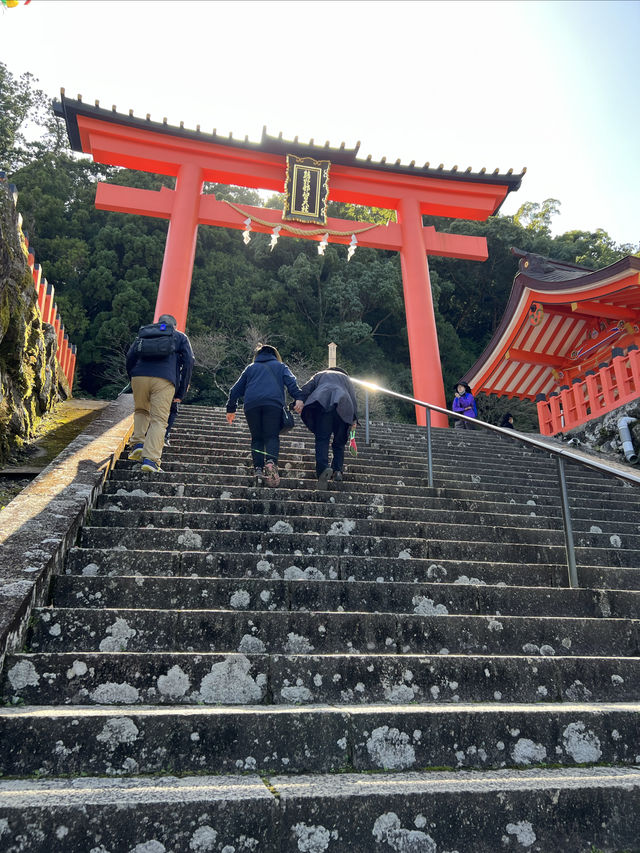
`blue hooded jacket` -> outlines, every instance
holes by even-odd
[[[231,389],[226,406],[226,412],[236,412],[238,398],[244,397],[244,411],[260,406],[271,406],[282,407],[285,402],[284,385],[294,399],[301,399],[302,395],[295,378],[288,366],[277,359],[275,355],[270,352],[260,352],[252,363],[247,366]]]

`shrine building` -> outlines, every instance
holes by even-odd
[[[640,397],[640,258],[630,255],[598,271],[511,249],[519,259],[519,267],[502,320],[483,354],[463,378],[474,391],[536,402],[541,435],[552,435],[568,431]]]
[[[423,224],[423,215],[481,221],[496,213],[509,192],[519,188],[525,169],[521,174],[479,171],[438,166],[395,163],[359,156],[359,142],[354,149],[317,144],[313,139],[307,144],[268,135],[264,129],[260,143],[193,129],[168,125],[166,118],[159,122],[110,109],[67,98],[62,90],[60,101],[53,102],[54,113],[64,119],[72,149],[90,154],[96,162],[175,177],[175,186],[158,192],[97,182],[96,208],[164,218],[169,221],[155,314],[170,313],[177,318],[179,329],[185,330],[198,226],[204,224],[243,230],[246,243],[254,232],[270,233],[273,246],[280,236],[315,240],[321,255],[328,242],[346,245],[345,262],[359,246],[399,251],[401,264],[414,398],[446,408],[427,257],[431,255],[482,261],[489,257],[485,237],[443,233]],[[286,194],[284,211],[220,201],[204,188],[206,182],[269,190]],[[327,200],[397,211],[397,221],[384,225],[326,217]],[[447,427],[447,416],[435,413],[431,418],[433,426]],[[416,405],[417,424],[426,424],[425,408]]]

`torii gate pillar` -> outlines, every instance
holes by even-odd
[[[400,254],[411,368],[414,389],[420,389],[420,394],[415,394],[416,398],[425,400],[446,409],[446,407],[432,294],[426,253],[424,249],[422,218],[419,201],[413,198],[404,198],[399,201],[398,213],[402,232],[402,246]],[[432,413],[431,422],[434,426],[448,426],[447,417],[438,413]],[[426,426],[426,409],[416,405],[416,418],[418,426]]]
[[[154,318],[155,323],[162,314],[172,314],[177,320],[179,329],[185,329],[192,275],[195,255],[200,209],[200,198],[204,182],[202,169],[194,164],[188,163],[181,166],[176,179],[176,185],[167,235]]]

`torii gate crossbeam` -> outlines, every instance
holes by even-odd
[[[427,259],[428,254],[484,261],[488,255],[485,238],[441,233],[422,224],[422,215],[484,220],[496,211],[510,190],[519,188],[522,175],[473,174],[414,167],[356,160],[354,151],[287,142],[263,135],[263,144],[234,141],[151,122],[95,107],[65,98],[63,92],[61,102],[54,102],[54,111],[65,118],[73,149],[90,153],[97,162],[176,177],[175,188],[154,192],[99,182],[96,195],[97,208],[167,218],[169,225],[155,314],[170,313],[177,317],[179,328],[185,329],[198,225],[205,224],[242,229],[247,215],[261,219],[270,225],[252,224],[252,230],[269,232],[276,224],[288,228],[281,211],[241,205],[242,212],[202,191],[205,181],[283,192],[287,154],[331,159],[330,196],[332,200],[396,210],[398,222],[372,228],[370,224],[330,218],[326,230],[346,232],[345,236],[331,236],[331,242],[349,243],[350,235],[368,226],[370,230],[358,234],[358,245],[400,252],[414,397],[446,407]],[[297,237],[319,241],[318,227],[296,224]],[[433,415],[434,426],[447,426],[446,416]],[[425,410],[417,406],[417,424],[426,424]]]

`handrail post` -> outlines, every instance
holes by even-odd
[[[369,445],[370,441],[369,428],[369,392],[367,388],[365,388],[365,444]]]
[[[426,413],[427,446],[428,460],[428,485],[431,489],[434,485],[433,474],[432,451],[431,417],[431,410],[427,407],[425,407]]]
[[[574,543],[567,487],[563,461],[560,456],[556,456],[560,489],[561,504],[563,519],[565,542],[567,558],[569,586],[572,588],[579,588],[579,584],[576,563]]]

